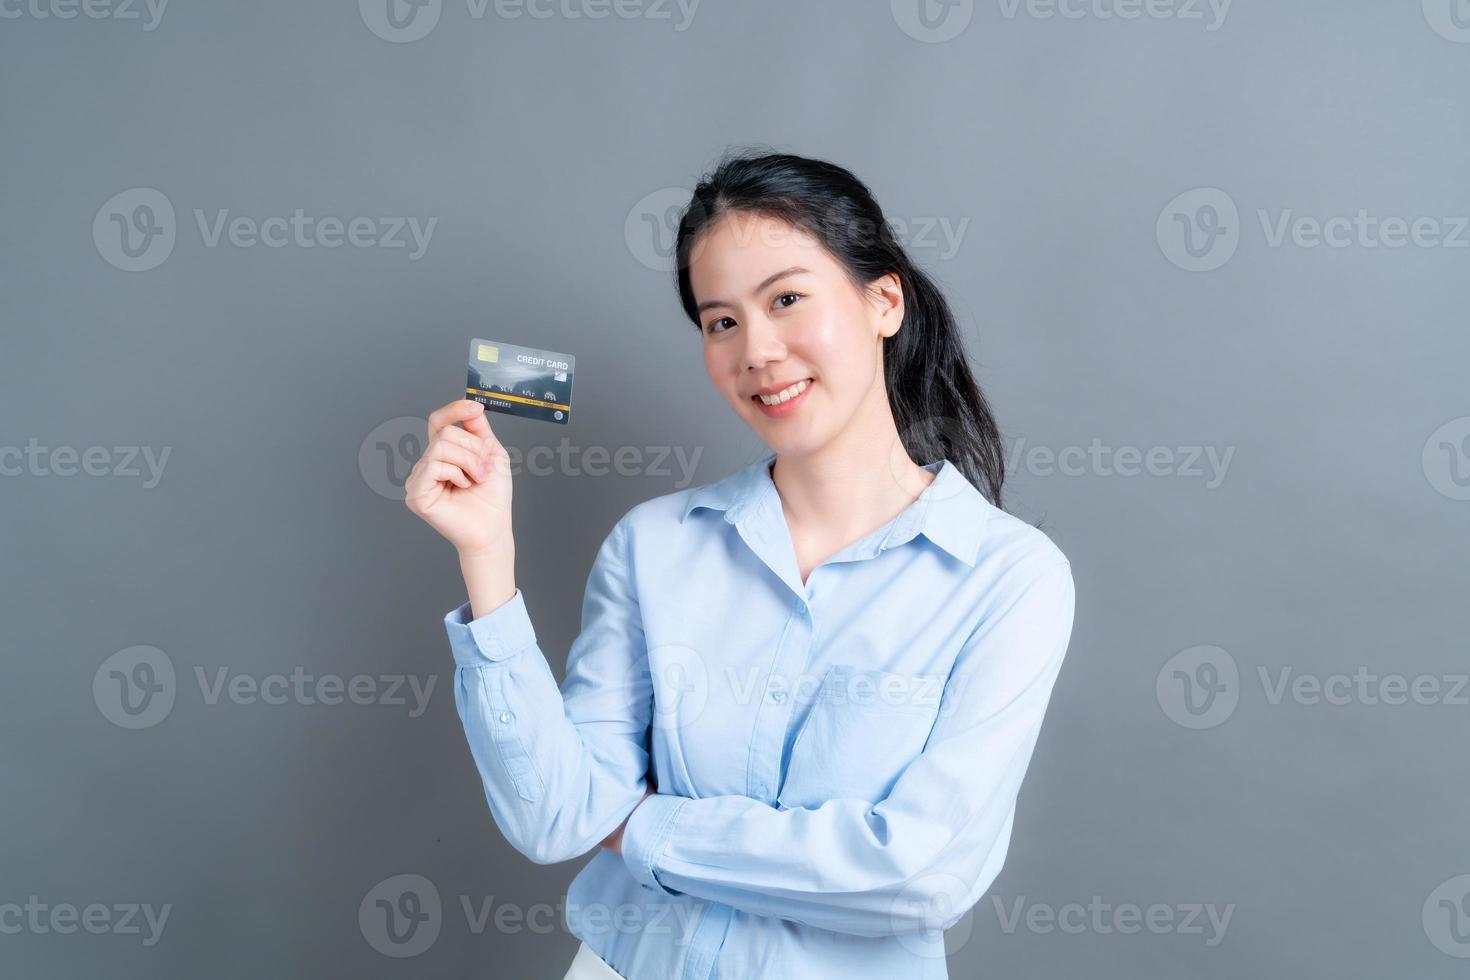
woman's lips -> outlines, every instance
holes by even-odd
[[[806,387],[801,393],[785,401],[771,405],[766,404],[757,396],[752,396],[752,400],[763,413],[770,418],[780,418],[790,415],[799,408],[811,391],[815,384],[814,380],[806,379]]]

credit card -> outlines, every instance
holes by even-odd
[[[570,417],[574,356],[496,341],[474,339],[470,344],[467,399],[479,402],[490,411],[567,425]]]

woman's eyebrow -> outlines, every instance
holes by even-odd
[[[794,266],[773,274],[765,279],[751,291],[751,295],[755,296],[777,281],[787,276],[810,272],[806,267]],[[708,309],[716,307],[733,307],[733,302],[728,300],[708,300],[698,305],[696,312],[701,314]]]

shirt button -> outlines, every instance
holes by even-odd
[[[781,703],[785,697],[785,692],[780,690],[776,690],[771,693],[771,700],[776,703]]]
[[[499,716],[499,720],[503,723],[509,723],[513,718],[512,712],[506,711],[502,711]]]
[[[759,783],[756,787],[757,792],[763,796],[767,793],[768,786],[764,783]]]

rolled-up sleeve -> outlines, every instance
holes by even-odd
[[[873,936],[947,929],[981,898],[1005,862],[1018,795],[1071,634],[1075,599],[1070,566],[1063,557],[1014,592],[1011,600],[983,618],[963,644],[945,684],[937,720],[923,752],[906,767],[884,800],[830,799],[813,808],[780,809],[742,795],[693,799],[652,795],[635,810],[623,834],[622,855],[631,874],[645,885],[844,933]]]
[[[644,794],[648,764],[648,735],[652,697],[643,630],[628,560],[627,519],[618,522],[601,544],[585,588],[580,631],[568,652],[566,678],[559,686],[540,647],[520,589],[507,603],[474,620],[467,603],[446,614],[445,623],[454,662],[454,700],[496,824],[513,847],[537,863],[563,862],[585,854],[620,825]]]

